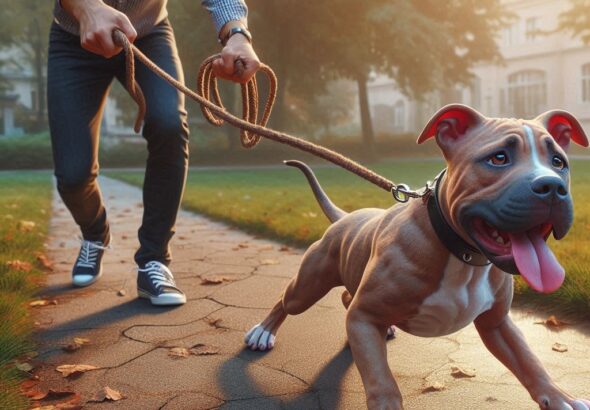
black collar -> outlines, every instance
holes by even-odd
[[[427,201],[428,214],[432,225],[439,239],[446,248],[456,257],[466,263],[475,266],[484,266],[490,264],[489,260],[480,251],[469,244],[460,237],[447,222],[441,210],[438,198],[439,191],[439,187],[446,171],[444,169],[437,177],[435,181],[435,186]]]

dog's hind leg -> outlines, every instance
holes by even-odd
[[[280,301],[275,305],[267,317],[260,323],[248,331],[245,337],[245,342],[251,350],[268,350],[274,347],[276,333],[288,315],[296,315],[304,312],[329,292],[332,288],[341,284],[338,273],[333,271],[333,267],[338,266],[327,258],[325,250],[321,250],[321,242],[316,242],[305,254],[298,273],[290,282],[284,291]]]

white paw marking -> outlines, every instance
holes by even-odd
[[[266,329],[259,323],[247,332],[245,336],[245,342],[249,349],[254,350],[265,351],[269,350],[273,348],[275,343],[275,337],[270,331]]]
[[[590,408],[590,401],[582,399],[579,399],[572,402],[572,406],[573,410],[589,410]]]

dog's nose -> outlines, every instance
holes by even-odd
[[[568,193],[567,187],[562,179],[556,176],[550,175],[536,177],[532,182],[531,187],[536,196],[545,199],[545,198],[549,199],[555,197],[559,199],[563,199],[567,197]]]

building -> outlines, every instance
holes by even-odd
[[[419,132],[433,113],[444,104],[458,102],[472,106],[487,116],[502,117],[533,118],[545,111],[558,108],[571,112],[579,119],[586,131],[590,134],[590,45],[584,45],[580,39],[571,37],[569,33],[557,32],[550,34],[539,34],[540,30],[551,32],[557,27],[559,15],[571,5],[567,0],[502,0],[506,7],[518,16],[510,27],[505,28],[497,42],[504,60],[504,65],[480,64],[472,70],[475,76],[470,87],[462,87],[444,94],[434,93],[423,103],[413,101],[399,92],[393,80],[383,76],[376,76],[368,85],[371,110],[375,131],[379,133],[392,133]]]

